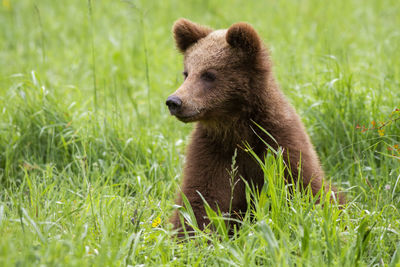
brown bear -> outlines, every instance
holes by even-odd
[[[197,121],[188,148],[181,189],[190,203],[196,217],[199,228],[203,229],[210,222],[207,218],[202,197],[207,201],[211,208],[226,212],[230,211],[236,214],[246,211],[247,207],[244,182],[238,178],[231,197],[231,177],[230,172],[233,156],[236,150],[237,177],[242,177],[260,189],[264,182],[264,175],[259,165],[250,154],[242,149],[245,141],[261,159],[267,150],[266,142],[273,148],[281,147],[290,177],[295,180],[300,176],[302,188],[310,187],[314,196],[321,190],[324,174],[315,150],[298,115],[278,87],[273,74],[269,55],[256,31],[247,23],[236,23],[226,30],[214,30],[180,18],[173,26],[173,32],[177,47],[184,56],[184,83],[165,101],[171,114],[184,123]],[[177,210],[171,219],[175,229],[181,228],[181,221]],[[181,192],[176,203],[182,205]],[[266,130],[270,135],[266,135],[256,124]],[[343,201],[340,196],[336,194],[339,204]]]

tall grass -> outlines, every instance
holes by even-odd
[[[400,143],[399,120],[386,127],[383,137],[374,129],[363,132],[356,125],[371,127],[371,122],[386,121],[393,110],[399,108],[400,90],[400,22],[398,1],[312,1],[232,2],[228,4],[216,1],[168,2],[150,1],[42,1],[0,1],[0,266],[60,265],[65,266],[88,265],[225,265],[240,266],[263,265],[328,265],[349,266],[380,265],[397,266],[400,260],[400,165],[397,152],[391,148]],[[255,26],[271,50],[275,72],[282,89],[301,115],[320,157],[328,178],[347,195],[348,203],[342,211],[334,205],[312,205],[307,195],[296,193],[287,201],[289,189],[282,183],[283,160],[272,155],[260,160],[265,176],[265,187],[257,191],[249,185],[247,189],[249,209],[231,236],[225,222],[230,219],[217,211],[207,210],[215,231],[201,232],[183,242],[175,239],[168,219],[172,212],[185,158],[184,153],[192,125],[183,125],[169,116],[164,104],[166,98],[181,82],[182,59],[175,49],[170,30],[173,21],[182,16],[220,29],[238,21],[248,21]],[[190,219],[190,207],[180,207],[181,213]]]

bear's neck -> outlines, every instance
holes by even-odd
[[[239,120],[226,120],[224,121],[214,121],[200,122],[196,125],[197,130],[201,132],[203,137],[213,142],[217,145],[221,145],[225,149],[233,148],[245,142],[249,142],[252,135],[250,133],[251,130],[250,125],[251,122],[246,122]]]

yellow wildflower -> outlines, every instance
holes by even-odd
[[[11,9],[11,5],[10,0],[2,0],[2,4],[4,8],[5,6],[6,10],[10,10]]]
[[[152,225],[153,228],[157,227],[159,224],[160,226],[161,220],[160,216],[159,218],[158,216],[157,218],[153,220]]]

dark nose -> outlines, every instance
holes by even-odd
[[[168,107],[172,115],[175,115],[179,110],[181,108],[182,102],[180,98],[176,96],[169,96],[167,99],[166,104]]]

